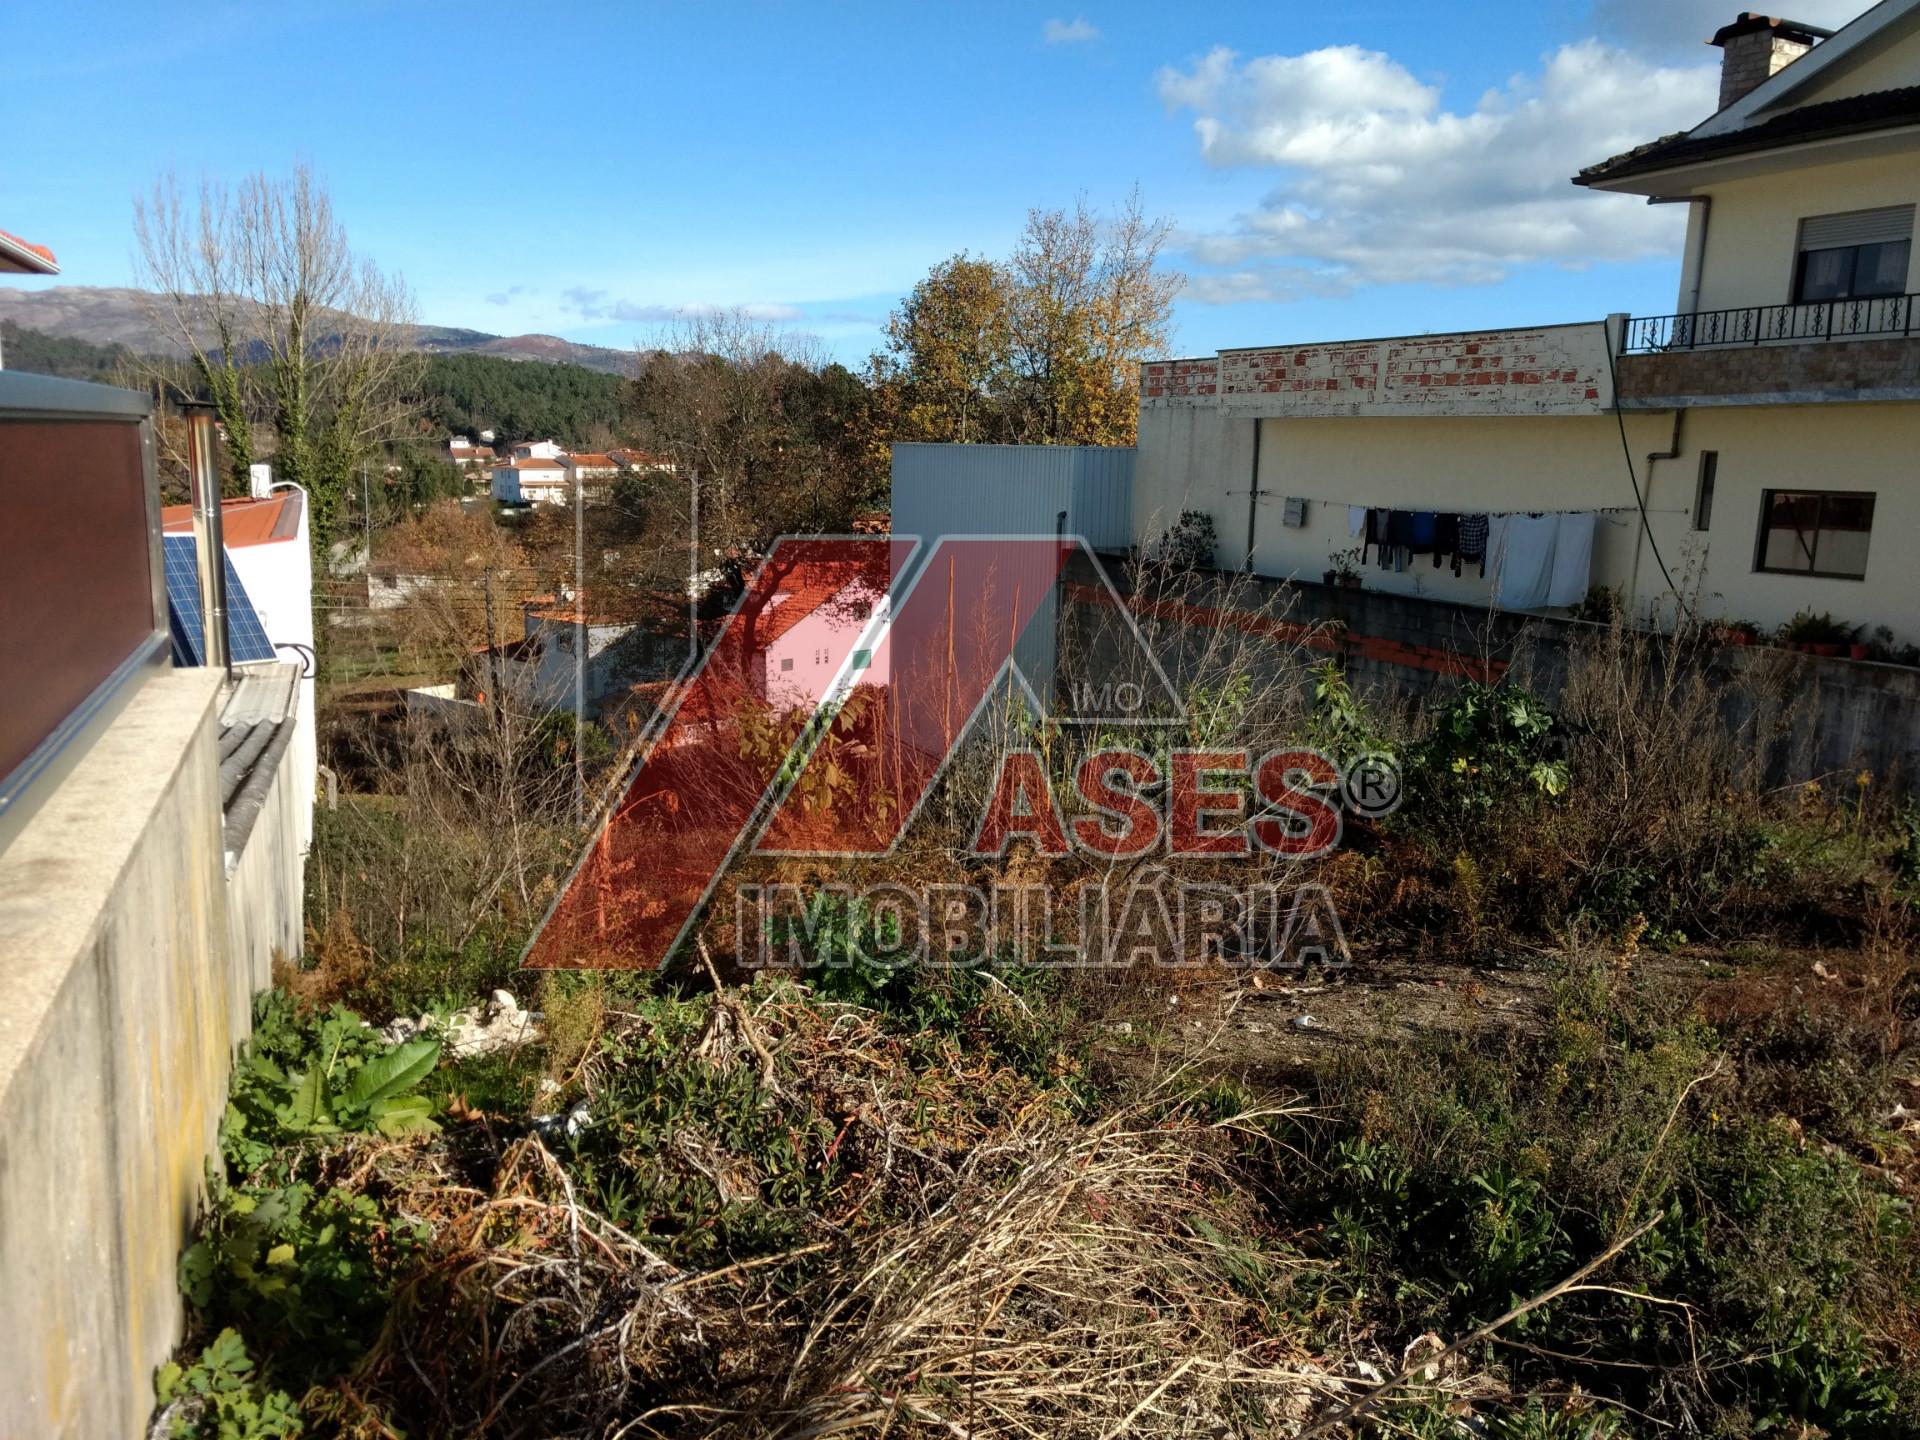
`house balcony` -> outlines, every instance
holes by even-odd
[[[1920,400],[1920,293],[1903,295],[1749,307],[1629,319],[1617,365],[1619,401],[1624,409],[1688,406]]]

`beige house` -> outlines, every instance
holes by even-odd
[[[1722,107],[1695,128],[1586,168],[1574,183],[1689,206],[1688,240],[1675,312],[1532,329],[1259,347],[1143,366],[1132,532],[1147,545],[1190,509],[1212,518],[1219,566],[1311,582],[1360,558],[1359,507],[1412,512],[1593,515],[1583,580],[1619,591],[1639,616],[1671,615],[1677,590],[1704,614],[1774,626],[1805,610],[1920,642],[1920,579],[1903,543],[1920,532],[1920,298],[1910,264],[1915,204],[1920,201],[1920,0],[1886,0],[1837,33],[1746,14],[1722,29]],[[1380,569],[1371,550],[1360,574],[1366,587],[1485,605],[1503,591],[1497,567],[1412,562]]]

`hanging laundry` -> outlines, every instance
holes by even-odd
[[[1454,573],[1459,575],[1462,562],[1479,564],[1481,577],[1485,577],[1490,524],[1488,515],[1461,515],[1458,520],[1457,546],[1454,558]]]
[[[1438,518],[1436,512],[1411,512],[1409,516],[1407,547],[1409,554],[1425,554],[1432,553],[1437,532]]]
[[[1348,510],[1349,538],[1361,537],[1366,532],[1369,512],[1365,506],[1349,505]]]
[[[1449,512],[1442,512],[1437,515],[1434,548],[1434,566],[1438,568],[1445,557],[1454,556],[1454,573],[1459,574],[1457,554],[1460,515]]]
[[[1550,606],[1574,606],[1584,601],[1589,591],[1591,558],[1595,534],[1596,516],[1590,513],[1569,513],[1558,516],[1551,572],[1546,603]]]
[[[1496,584],[1495,601],[1501,608],[1523,610],[1540,608],[1550,603],[1559,517],[1552,515],[1535,516],[1515,515],[1504,518],[1495,558]]]
[[[1366,563],[1369,549],[1376,546],[1380,548],[1380,564],[1385,567],[1388,521],[1388,512],[1382,509],[1375,508],[1365,511],[1365,536],[1362,547],[1361,564]]]

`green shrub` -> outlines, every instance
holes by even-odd
[[[269,1387],[255,1375],[253,1362],[239,1333],[227,1327],[186,1367],[172,1361],[160,1367],[154,1380],[158,1402],[170,1416],[167,1434],[171,1440],[293,1440],[305,1432],[298,1404],[286,1392]]]
[[[1285,1223],[1318,1225],[1335,1277],[1394,1337],[1465,1333],[1555,1283],[1646,1218],[1659,1217],[1599,1278],[1608,1288],[1571,1293],[1516,1320],[1503,1334],[1564,1357],[1553,1363],[1506,1351],[1519,1376],[1566,1379],[1639,1410],[1684,1403],[1750,1431],[1807,1422],[1837,1435],[1895,1435],[1917,1420],[1915,1366],[1880,1337],[1920,1299],[1907,1202],[1805,1126],[1831,1120],[1836,1138],[1854,1135],[1838,1104],[1871,1113],[1875,1102],[1859,1074],[1829,1080],[1836,1106],[1807,1108],[1793,1127],[1762,1107],[1807,1076],[1808,1044],[1778,1039],[1729,1051],[1715,1032],[1653,991],[1623,990],[1599,967],[1572,970],[1559,983],[1546,1033],[1496,1046],[1439,1040],[1354,1052],[1321,1075],[1319,1099],[1337,1121],[1299,1124],[1280,1138],[1309,1159],[1267,1173]],[[1487,1433],[1588,1433],[1539,1428]]]

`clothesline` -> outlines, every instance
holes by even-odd
[[[1496,604],[1513,610],[1576,605],[1587,596],[1594,536],[1599,523],[1619,524],[1592,511],[1479,513],[1414,511],[1349,505],[1349,535],[1362,541],[1359,552],[1362,565],[1377,547],[1379,567],[1403,574],[1419,556],[1429,556],[1435,568],[1450,558],[1454,575],[1461,576],[1463,565],[1477,565],[1483,579],[1493,569]]]

